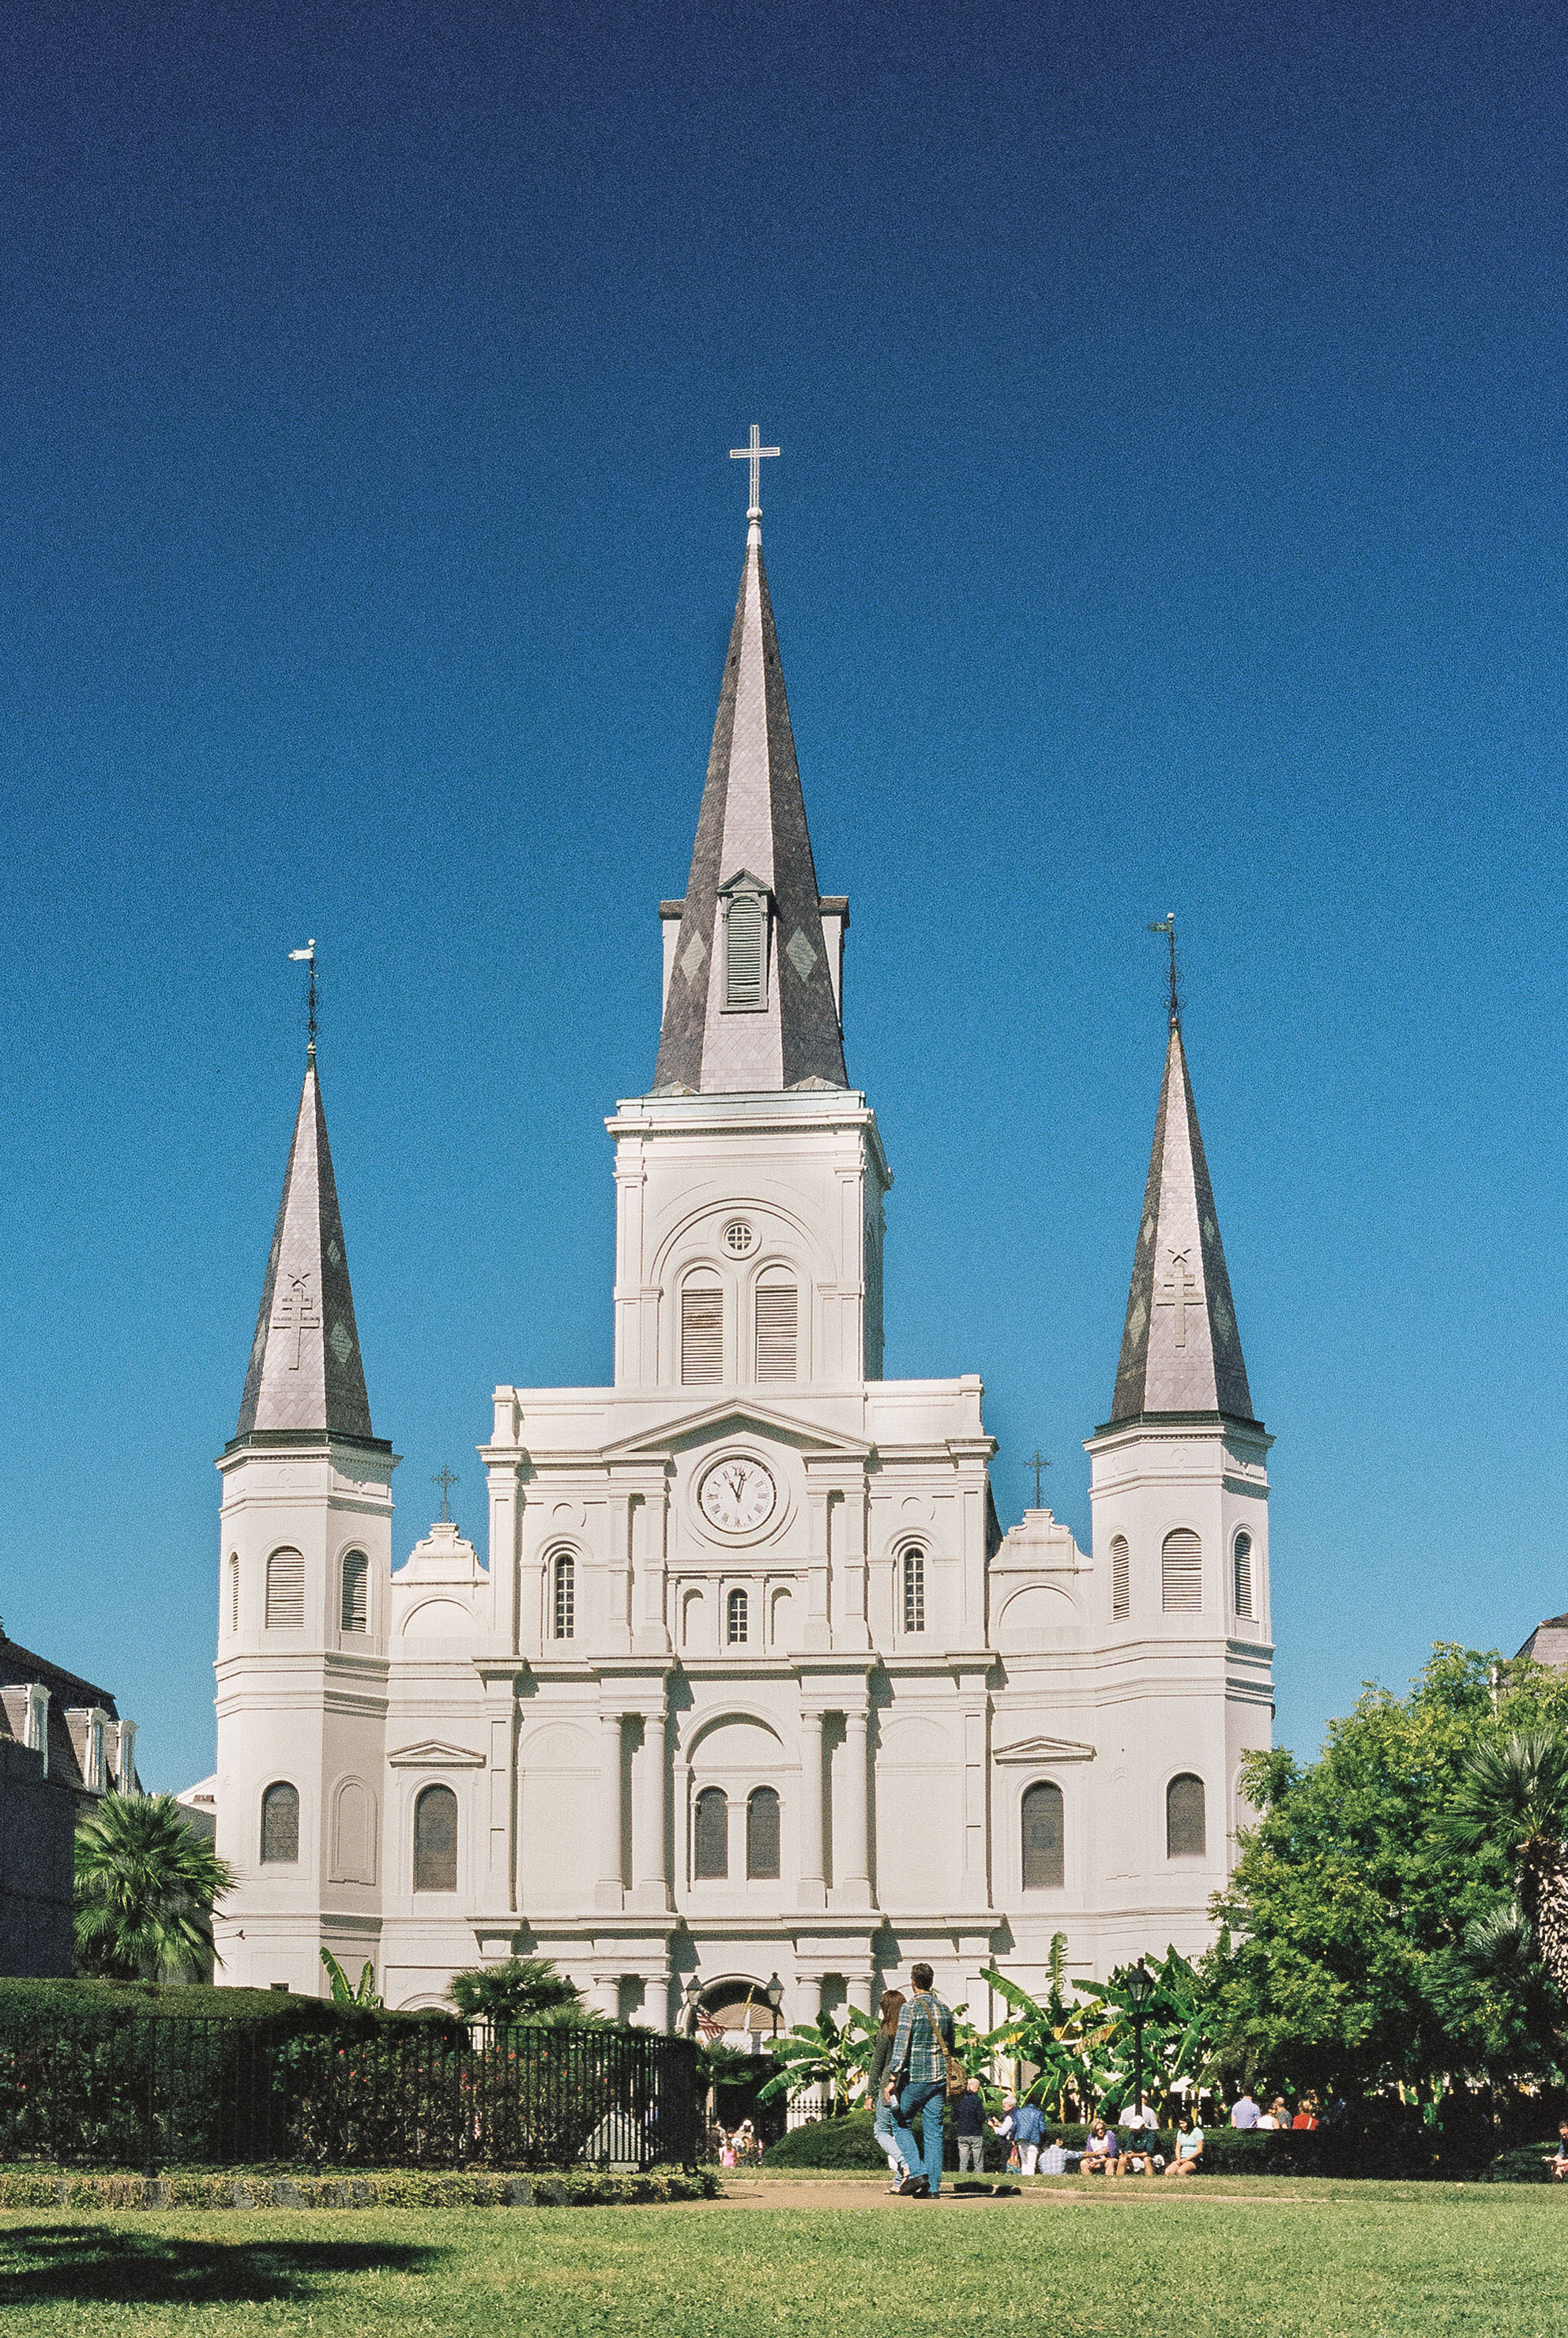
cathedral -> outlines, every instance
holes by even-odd
[[[323,1991],[323,1945],[356,1977],[368,1960],[389,2007],[438,2004],[453,1970],[518,1954],[547,1955],[606,2012],[655,2027],[745,2027],[859,2006],[923,1957],[946,1997],[988,2023],[988,1966],[1037,1989],[1059,1932],[1071,1974],[1096,1978],[1141,1953],[1200,1950],[1232,1861],[1242,1756],[1271,1742],[1267,1434],[1255,1417],[1174,997],[1109,1414],[1090,1434],[1091,1548],[1040,1507],[1002,1532],[993,1501],[980,1373],[923,1381],[887,1376],[882,1322],[888,1169],[873,1110],[847,1076],[841,1001],[849,901],[819,891],[763,555],[754,466],[745,555],[684,898],[660,902],[664,1005],[652,1084],[609,1117],[616,1226],[613,1385],[492,1390],[485,1552],[443,1517],[394,1564],[393,1447],[373,1429],[312,1037],[235,1432],[222,1455],[216,1844],[239,1875],[215,1926],[222,1982]]]

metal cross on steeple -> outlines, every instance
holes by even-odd
[[[750,427],[748,447],[730,450],[730,459],[748,460],[750,467],[750,506],[747,518],[760,517],[760,463],[762,459],[778,457],[782,452],[778,447],[763,447],[760,443],[760,427],[754,422]]]
[[[1170,1028],[1178,1028],[1180,1017],[1180,1002],[1178,985],[1178,968],[1175,913],[1168,912],[1164,920],[1149,924],[1148,930],[1152,934],[1168,937],[1169,954],[1169,1012]]]
[[[1041,1478],[1043,1470],[1050,1466],[1050,1460],[1042,1455],[1037,1447],[1036,1452],[1025,1464],[1034,1471],[1036,1485],[1036,1508],[1042,1507],[1042,1494]]]
[[[290,960],[308,962],[308,1055],[313,1058],[316,1049],[317,1030],[316,940],[312,938],[304,948],[292,950],[289,953]]]
[[[460,1481],[459,1474],[451,1471],[449,1465],[443,1464],[442,1469],[433,1475],[432,1481],[441,1487],[443,1498],[441,1518],[443,1522],[449,1522],[449,1498],[450,1488]]]

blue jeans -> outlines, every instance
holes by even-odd
[[[902,2157],[894,2139],[894,2108],[881,2096],[880,2091],[873,2119],[873,2135],[878,2145],[888,2156],[891,2173],[902,2176],[908,2165],[894,2166]]]
[[[912,2175],[922,2168],[932,2197],[940,2196],[942,2168],[945,2082],[940,2079],[908,2083],[902,2089],[893,2127],[894,2139]],[[923,2147],[912,2131],[915,2113],[922,2113]]]

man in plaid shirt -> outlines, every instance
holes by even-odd
[[[896,2145],[911,2174],[897,2188],[908,2197],[940,2197],[943,2151],[943,2119],[947,2070],[944,2048],[952,2048],[953,2018],[951,2009],[934,1993],[932,1968],[922,1961],[910,1969],[913,1995],[902,2009],[888,2068],[887,2100],[894,2106],[893,2130]],[[912,2129],[917,2112],[922,2115],[922,2141],[917,2141]]]

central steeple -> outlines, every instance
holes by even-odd
[[[691,865],[667,987],[653,1094],[748,1093],[847,1088],[840,1019],[761,545],[760,513],[754,503],[749,518],[745,558],[726,659]]]

